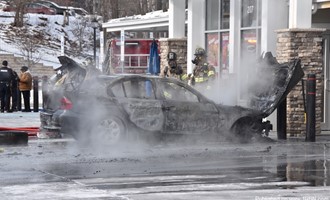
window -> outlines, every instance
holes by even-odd
[[[240,99],[245,100],[249,98],[249,93],[248,88],[255,79],[254,68],[256,61],[260,55],[261,27],[261,0],[241,0],[242,5],[241,10],[241,46],[240,55],[242,64],[239,70],[241,75],[240,78]]]
[[[155,99],[155,94],[152,86],[152,82],[150,80],[144,79],[134,79],[127,81],[123,82],[123,84],[127,99],[128,98],[132,98],[149,99]]]
[[[215,66],[219,66],[219,48],[220,50],[219,43],[219,33],[208,33],[207,35],[206,33],[207,43],[207,57],[209,64]]]
[[[206,20],[206,49],[208,57],[208,61],[211,65],[215,67],[217,74],[221,76],[223,72],[228,71],[229,65],[229,56],[228,52],[229,40],[230,16],[230,0],[206,0],[206,11],[207,15]]]
[[[230,25],[230,0],[222,0],[221,3],[221,11],[220,15],[221,13],[220,19],[221,25],[221,29],[229,29]]]
[[[214,30],[225,29],[229,29],[230,23],[229,24],[230,14],[230,0],[221,0],[223,1],[215,0],[207,0],[206,3],[206,30]]]
[[[224,33],[220,33],[220,68],[221,76],[225,71],[228,72],[229,70],[229,32],[222,32]]]
[[[163,82],[163,93],[164,97],[166,100],[183,101],[195,102],[199,102],[199,100],[197,96],[190,91],[183,87],[179,85],[173,83],[167,82]]]
[[[207,8],[206,21],[206,29],[209,30],[218,30],[219,28],[219,0],[208,0],[206,4]]]
[[[122,85],[122,83],[117,83],[119,84],[115,84],[112,88],[112,93],[113,93],[115,97],[121,97],[121,98],[125,97],[124,91]]]
[[[242,0],[241,20],[242,27],[253,27],[260,26],[261,24],[261,0]]]

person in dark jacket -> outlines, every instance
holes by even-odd
[[[11,91],[12,101],[12,105],[11,110],[14,112],[18,111],[18,101],[19,91],[18,87],[19,81],[19,77],[17,73],[13,70],[13,78],[11,84]]]
[[[13,74],[12,69],[11,70],[8,66],[8,63],[5,59],[2,63],[3,66],[0,69],[0,89],[1,111],[2,113],[6,111],[9,112],[11,112],[10,107],[10,85],[13,78]]]
[[[19,89],[23,96],[24,104],[24,108],[23,112],[31,112],[30,103],[30,92],[32,88],[32,76],[30,72],[29,71],[27,66],[22,66],[21,68],[21,72],[19,76]]]

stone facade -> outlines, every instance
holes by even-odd
[[[186,73],[187,67],[187,38],[161,38],[163,39],[159,39],[160,57],[160,67],[161,71],[160,75],[164,76],[163,72],[165,67],[168,66],[167,56],[169,52],[173,52],[177,54],[177,65],[182,67],[184,71],[184,73]]]
[[[282,63],[291,61],[297,58],[301,59],[301,64],[305,73],[303,78],[306,92],[306,82],[308,74],[315,74],[316,76],[316,134],[321,134],[321,126],[323,106],[324,77],[323,72],[322,40],[322,33],[326,30],[322,29],[286,29],[277,31],[277,48],[276,53],[278,62]],[[300,81],[287,97],[287,133],[291,136],[302,134],[306,134],[306,129],[304,104],[302,88],[302,84]]]

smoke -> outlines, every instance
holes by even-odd
[[[209,80],[207,83],[197,84],[193,87],[210,99],[219,104],[234,106],[239,105],[245,107],[261,110],[263,106],[271,106],[269,105],[274,99],[276,94],[269,94],[277,89],[276,81],[282,78],[278,72],[280,68],[280,66],[274,57],[269,53],[264,54],[259,58],[257,58],[249,52],[243,54],[240,62],[241,66],[237,67],[238,73],[230,74],[220,74],[215,80]]]

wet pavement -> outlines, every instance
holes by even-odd
[[[160,199],[213,199],[299,199],[303,200],[312,199],[330,200],[330,136],[317,136],[315,144],[304,142],[304,138],[290,138],[286,141],[279,141],[272,143],[233,144],[228,142],[162,143],[151,145],[146,145],[142,143],[128,144],[116,147],[104,146],[87,147],[78,143],[70,137],[58,139],[40,139],[30,136],[28,145],[20,146],[0,146],[0,199],[129,199],[139,199],[143,200]],[[19,120],[19,126],[39,126],[39,113],[5,113],[1,118],[0,126],[16,125],[13,121]],[[276,138],[275,132],[270,136]]]
[[[39,112],[22,112],[18,111],[20,112],[6,113],[0,113],[0,127],[39,127],[40,125]]]

